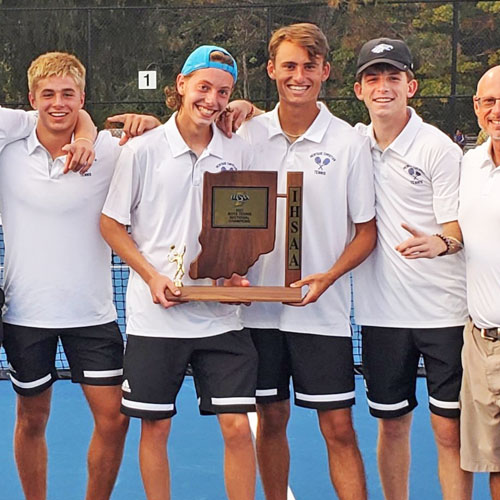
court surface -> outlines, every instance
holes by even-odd
[[[172,500],[221,500],[226,499],[222,477],[222,443],[216,417],[199,417],[192,378],[186,378],[178,402],[178,414],[174,419],[169,447],[172,476]],[[49,462],[49,500],[83,500],[86,476],[86,451],[92,427],[91,416],[79,387],[68,381],[58,381],[54,388],[52,412],[48,428]],[[325,449],[319,431],[315,412],[294,406],[289,427],[291,454],[290,488],[296,500],[313,500],[336,499],[328,478]],[[420,404],[415,411],[412,439],[413,449],[411,476],[411,500],[437,500],[441,498],[436,471],[436,453],[431,434],[424,379],[418,378],[418,397]],[[0,381],[0,461],[2,472],[0,499],[21,500],[23,497],[12,456],[12,432],[14,421],[15,397],[9,381]],[[376,421],[368,414],[362,378],[356,377],[357,404],[354,409],[354,420],[366,469],[370,500],[383,500],[376,468]],[[133,418],[128,436],[123,463],[112,500],[145,500],[138,468],[137,453],[139,434],[139,421]],[[489,498],[486,473],[476,476],[473,500],[484,500]],[[258,485],[257,500],[264,500],[262,488]]]

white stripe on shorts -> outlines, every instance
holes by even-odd
[[[430,396],[429,397],[429,402],[433,405],[440,408],[447,409],[459,409],[460,407],[459,403],[458,401],[454,402],[451,402],[438,400]]]
[[[274,389],[257,389],[256,392],[256,396],[260,397],[267,396],[274,396],[278,394],[278,389],[276,388]]]
[[[84,370],[83,373],[84,377],[89,378],[105,378],[119,376],[123,375],[123,368],[119,369],[109,370],[93,370],[95,371],[89,370]]]
[[[122,397],[121,404],[128,408],[141,410],[152,411],[174,411],[174,404],[163,404],[145,403],[127,400]]]
[[[29,389],[38,387],[43,385],[52,379],[52,375],[50,373],[47,375],[37,380],[30,382],[22,382],[14,378],[14,377],[11,372],[10,374],[10,378],[12,383],[18,387],[22,388],[23,389]]]
[[[324,402],[343,401],[355,398],[355,392],[351,390],[351,392],[332,394],[312,395],[300,393],[296,392],[295,394],[296,398],[304,401],[315,402]]]
[[[386,411],[393,411],[401,409],[409,406],[409,401],[407,400],[392,404],[383,404],[374,402],[367,398],[368,405],[372,408],[377,410]]]
[[[211,403],[214,405],[255,405],[256,401],[255,397],[230,397],[228,398],[211,398]]]

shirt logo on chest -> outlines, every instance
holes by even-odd
[[[92,170],[90,170],[86,172],[80,175],[83,177],[91,177],[92,175]],[[98,159],[96,156],[94,159],[94,165],[96,165],[98,161]]]
[[[225,161],[216,165],[215,168],[221,171],[233,171],[237,170],[237,168],[234,163],[229,162]]]
[[[315,175],[327,175],[328,166],[335,162],[336,158],[332,155],[328,153],[322,152],[318,152],[310,155],[310,157],[313,161],[316,167],[314,171]]]
[[[423,171],[419,168],[414,166],[409,165],[405,165],[404,169],[408,176],[411,184],[416,185],[423,184],[424,175]]]

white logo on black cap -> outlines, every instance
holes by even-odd
[[[376,45],[371,51],[371,52],[379,54],[380,53],[393,50],[394,47],[391,45],[383,43]]]

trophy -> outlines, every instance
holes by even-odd
[[[169,261],[178,264],[173,283],[182,291],[178,297],[166,290],[166,298],[173,301],[193,301],[246,302],[262,301],[296,303],[302,300],[301,289],[288,286],[301,278],[302,193],[303,172],[288,172],[287,177],[287,193],[277,194],[277,183],[278,173],[273,171],[224,171],[219,173],[204,173],[202,223],[200,237],[201,251],[189,267],[189,276],[193,279],[210,278],[215,281],[222,278],[230,279],[233,273],[244,276],[260,256],[273,250],[276,236],[286,238],[285,275],[284,285],[268,286],[182,286],[185,247],[179,250],[172,246],[168,257]],[[286,202],[286,228],[276,228],[276,214],[277,202]]]
[[[172,263],[177,263],[177,268],[173,280],[174,285],[177,287],[183,287],[182,279],[185,274],[185,270],[183,261],[186,249],[185,244],[181,253],[175,251],[175,245],[171,245],[170,252],[168,256],[168,261]]]

